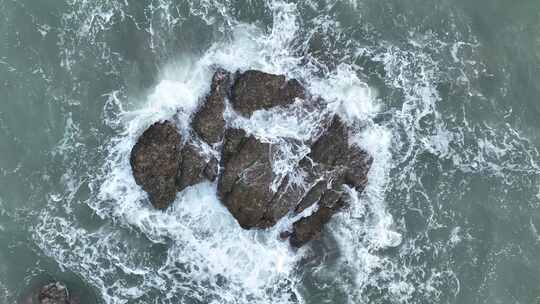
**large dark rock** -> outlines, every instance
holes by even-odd
[[[174,201],[177,191],[177,186],[176,181],[180,165],[181,137],[173,123],[166,121],[156,123],[149,127],[138,140],[131,152],[130,162],[135,180],[148,194],[151,202],[157,209],[165,209]]]
[[[272,143],[262,143],[252,135],[248,136],[243,130],[235,129],[228,129],[225,134],[222,156],[223,171],[219,179],[218,186],[219,195],[225,205],[241,226],[246,229],[255,228],[267,228],[272,226],[290,211],[293,210],[302,193],[301,188],[290,185],[287,177],[281,179],[273,173],[272,162],[275,157],[276,150]],[[274,181],[279,185],[273,187]],[[290,144],[294,140],[288,139]]]
[[[335,170],[343,170],[343,177],[345,183],[362,191],[367,183],[367,176],[373,160],[371,156],[365,151],[356,146],[349,144],[349,131],[347,127],[338,116],[335,116],[326,132],[312,145],[311,152],[308,157],[316,163],[325,166],[331,167]]]
[[[268,109],[277,106],[283,106],[291,104],[295,101],[295,98],[305,99],[305,91],[302,85],[296,79],[287,80],[285,76],[281,75],[275,75],[253,70],[249,70],[239,75],[234,84],[232,90],[231,102],[235,110],[245,116],[249,118],[254,111],[264,109]]]
[[[210,144],[216,143],[222,140],[225,125],[225,121],[223,115],[225,108],[225,101],[228,96],[232,83],[232,78],[230,73],[222,69],[218,69],[215,73],[212,79],[211,90],[204,103],[194,116],[192,126],[196,133],[205,141]]]
[[[147,129],[138,140],[131,153],[130,162],[136,182],[148,193],[151,202],[157,209],[165,209],[174,201],[177,192],[181,191],[187,187],[197,184],[206,180],[212,181],[216,179],[218,170],[218,161],[214,156],[204,154],[192,141],[182,146],[181,136],[173,123],[167,121],[154,124]]]
[[[216,179],[218,171],[218,160],[214,157],[210,155],[206,155],[196,146],[192,143],[187,143],[181,151],[181,163],[178,171],[177,182],[179,192],[188,187],[202,182],[206,180],[214,181]]]
[[[301,161],[301,166],[307,171],[310,166],[321,176],[327,177],[320,180],[309,189],[296,208],[295,212],[299,213],[316,204],[317,209],[311,214],[301,219],[293,224],[293,231],[289,241],[293,247],[300,247],[311,240],[319,237],[324,226],[329,222],[333,215],[345,206],[346,199],[342,187],[344,183],[362,192],[367,184],[367,176],[373,160],[369,154],[358,147],[349,144],[348,140],[349,136],[348,129],[336,115],[326,131],[312,146],[311,151],[306,160]]]
[[[232,129],[226,131],[223,155],[223,172],[219,180],[218,186],[219,194],[225,205],[243,228],[264,228],[272,226],[276,221],[268,215],[269,203],[274,195],[271,186],[274,176],[271,164],[271,145],[268,143],[262,143],[253,136],[246,136],[244,131],[236,129]]]
[[[290,240],[292,247],[300,247],[311,240],[319,237],[324,226],[329,222],[333,215],[345,206],[345,201],[344,192],[342,188],[342,180],[340,174],[344,171],[340,171],[333,176],[338,179],[330,179],[320,181],[311,188],[303,198],[295,212],[301,212],[316,204],[316,209],[309,215],[300,219],[293,224],[293,231]]]

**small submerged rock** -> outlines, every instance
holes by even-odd
[[[39,293],[38,298],[40,304],[73,304],[70,300],[68,291],[66,286],[59,282],[55,282],[42,287]]]
[[[347,199],[343,186],[353,187],[359,192],[364,190],[372,160],[371,156],[358,147],[349,144],[349,129],[337,115],[328,121],[328,125],[319,137],[314,140],[309,154],[299,161],[289,175],[277,177],[272,166],[280,144],[301,145],[305,144],[285,137],[276,143],[263,141],[241,129],[226,127],[224,112],[229,101],[235,111],[248,118],[253,112],[278,106],[287,106],[298,100],[305,100],[308,95],[302,85],[296,80],[287,80],[285,76],[269,74],[254,70],[234,75],[219,68],[213,76],[210,91],[202,105],[194,115],[192,123],[193,133],[184,143],[173,122],[162,122],[154,124],[142,134],[132,151],[131,164],[136,182],[149,194],[150,201],[156,208],[164,209],[173,202],[177,192],[205,180],[218,180],[218,194],[224,204],[242,228],[270,228],[289,213],[300,217],[287,232],[280,234],[284,238],[289,237],[292,246],[299,247],[320,235],[324,226],[334,214],[346,206]],[[303,185],[295,184],[293,174],[303,176]],[[216,153],[204,152],[204,146],[211,150]]]
[[[32,294],[27,297],[20,302],[22,304],[80,304],[79,299],[71,296],[68,289],[64,283],[60,282],[54,282],[45,285],[38,289],[32,292]]]

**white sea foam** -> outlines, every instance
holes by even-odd
[[[351,65],[342,64],[337,67],[335,72],[324,79],[312,82],[310,88],[312,92],[324,98],[325,101],[331,104],[331,108],[341,116],[345,120],[350,123],[361,121],[362,122],[372,119],[374,115],[380,113],[380,107],[376,100],[377,94],[376,90],[368,86],[367,83],[359,78],[356,70]]]
[[[169,63],[162,71],[161,80],[136,108],[129,108],[118,92],[111,92],[106,110],[118,111],[113,115],[107,114],[108,124],[122,131],[107,146],[108,156],[101,172],[91,184],[94,195],[87,203],[100,218],[108,223],[96,230],[84,228],[67,215],[63,217],[45,213],[36,234],[38,246],[62,266],[78,273],[99,290],[106,303],[124,303],[135,300],[174,303],[189,301],[200,303],[304,303],[301,288],[301,277],[296,267],[308,250],[295,251],[279,238],[279,229],[290,226],[292,219],[286,217],[276,228],[265,231],[248,231],[241,229],[217,198],[215,184],[205,183],[191,187],[178,194],[173,206],[165,212],[155,210],[149,207],[145,194],[133,179],[129,163],[129,153],[138,136],[153,122],[173,118],[186,138],[189,134],[189,122],[191,115],[209,89],[212,67],[216,65],[231,71],[253,69],[295,77],[305,82],[311,92],[324,98],[329,104],[315,111],[306,110],[298,103],[287,109],[280,108],[258,111],[249,119],[240,117],[229,110],[226,124],[242,128],[266,142],[283,142],[284,137],[296,140],[284,146],[273,163],[275,173],[281,177],[288,173],[298,160],[309,152],[306,142],[320,132],[321,122],[335,112],[353,127],[350,143],[361,146],[375,156],[367,188],[362,195],[350,189],[351,207],[334,218],[327,232],[337,240],[341,260],[348,268],[345,272],[354,273],[354,285],[342,285],[351,291],[350,301],[355,304],[376,275],[390,277],[400,271],[393,260],[378,254],[379,250],[400,245],[401,235],[394,230],[394,221],[385,204],[385,189],[392,164],[391,149],[393,136],[391,128],[373,123],[372,118],[381,111],[376,91],[367,85],[354,66],[342,64],[330,75],[317,76],[291,49],[300,29],[296,5],[273,0],[268,7],[273,13],[274,25],[268,33],[255,26],[230,20],[232,39],[214,43],[203,56]],[[397,280],[384,287],[397,294],[409,292],[410,286],[407,281]],[[153,257],[143,250],[144,246],[158,246]],[[119,271],[126,280],[116,280]],[[83,31],[90,31],[85,24]],[[361,123],[362,129],[355,128]]]

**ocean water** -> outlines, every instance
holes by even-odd
[[[302,303],[311,304],[334,303],[502,303],[540,304],[540,80],[540,2],[536,0],[505,1],[501,0],[308,0],[304,1],[208,0],[0,0],[0,303],[16,303],[37,286],[51,280],[63,280],[84,304],[163,303]],[[207,92],[214,66],[235,70],[258,69],[300,79],[313,93],[326,99],[324,110],[310,112],[303,109],[259,111],[249,121],[227,111],[227,124],[243,128],[265,141],[280,141],[283,136],[305,140],[320,132],[317,126],[323,114],[336,113],[355,127],[350,140],[375,156],[366,191],[360,194],[351,190],[351,207],[333,218],[322,239],[296,251],[278,239],[278,228],[265,231],[242,231],[215,195],[216,184],[204,183],[184,190],[166,213],[150,209],[145,193],[133,181],[128,160],[131,147],[144,129],[155,121],[174,117],[182,133],[189,133],[189,118]],[[274,166],[276,173],[287,172],[295,158],[308,148],[285,146]],[[278,224],[290,225],[291,217]]]

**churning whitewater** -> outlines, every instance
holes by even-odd
[[[13,176],[32,194],[23,207],[9,208],[18,201],[0,192],[0,243],[15,253],[20,243],[32,243],[27,255],[35,258],[23,272],[0,264],[0,302],[12,303],[29,286],[49,268],[60,269],[54,274],[95,296],[97,303],[215,304],[424,303],[482,303],[498,289],[489,283],[499,280],[493,261],[506,254],[534,263],[537,250],[524,247],[511,232],[500,239],[489,233],[501,217],[505,226],[527,223],[520,233],[535,236],[527,243],[539,244],[539,222],[529,214],[540,202],[537,183],[540,155],[526,132],[505,120],[513,115],[511,106],[495,106],[498,99],[510,96],[512,81],[506,73],[509,63],[489,58],[474,30],[474,23],[449,4],[432,7],[418,0],[414,6],[389,5],[393,1],[283,0],[151,1],[66,0],[62,7],[36,7],[35,12],[50,9],[48,23],[30,13],[35,34],[27,41],[21,24],[15,22],[5,36],[21,45],[33,41],[40,46],[31,54],[40,60],[25,75],[16,63],[15,52],[0,58],[0,74],[13,76],[5,81],[24,91],[27,79],[38,82],[48,104],[35,110],[46,120],[45,127],[21,128],[21,134],[37,134],[52,147],[24,147],[43,158],[39,163],[0,165],[0,177]],[[283,179],[310,150],[308,141],[321,135],[321,121],[335,114],[350,127],[349,143],[367,151],[373,158],[366,189],[361,193],[348,187],[349,206],[332,217],[321,238],[296,250],[279,237],[301,215],[288,214],[270,229],[243,230],[218,197],[218,182],[202,182],[178,193],[173,204],[165,211],[154,209],[131,173],[130,152],[143,132],[157,121],[173,120],[185,141],[191,136],[191,119],[209,92],[215,68],[236,71],[258,70],[300,80],[305,89],[325,103],[319,108],[303,107],[300,103],[258,111],[248,119],[227,107],[224,114],[227,127],[241,129],[265,143],[279,144],[278,158],[272,162],[273,174]],[[5,20],[25,9],[26,2],[6,0],[0,7],[13,5],[13,11],[0,10]],[[11,226],[28,227],[23,241],[7,241]],[[0,104],[0,135],[13,133],[11,128]],[[496,207],[462,207],[488,197]],[[14,134],[5,146],[17,147],[26,137]],[[9,280],[17,270],[25,275],[15,287]],[[508,202],[517,197],[528,203],[518,208]],[[529,299],[521,289],[511,294],[514,299]],[[302,185],[302,176],[292,177],[293,182]],[[525,213],[517,220],[513,207]],[[6,253],[0,247],[0,262]],[[28,176],[18,179],[19,170]]]
[[[108,109],[115,112],[108,119],[109,124],[123,131],[106,145],[107,160],[99,174],[90,177],[94,197],[86,203],[103,219],[111,219],[118,225],[130,227],[129,232],[119,232],[113,224],[91,232],[67,218],[44,214],[37,235],[40,247],[66,268],[73,269],[98,288],[107,303],[124,303],[130,299],[151,299],[158,303],[309,303],[299,282],[306,268],[315,284],[337,279],[337,288],[350,292],[349,301],[354,304],[363,298],[362,290],[374,280],[389,280],[387,289],[399,296],[413,286],[404,280],[393,282],[400,270],[397,261],[388,260],[378,254],[378,250],[398,246],[401,242],[401,235],[393,229],[393,220],[386,210],[383,197],[391,162],[390,157],[391,129],[374,123],[373,119],[380,111],[376,91],[357,75],[357,68],[342,62],[333,73],[322,73],[316,62],[306,63],[295,53],[294,44],[300,33],[296,5],[277,1],[269,4],[273,17],[274,28],[268,34],[256,26],[231,21],[231,38],[215,43],[200,57],[181,58],[169,63],[163,68],[161,79],[140,103],[127,110],[117,90],[108,94]],[[190,116],[208,91],[214,65],[233,71],[255,69],[301,79],[308,85],[308,89],[328,102],[327,111],[337,112],[349,125],[362,124],[349,140],[370,152],[375,158],[365,195],[351,194],[354,199],[349,209],[334,219],[332,225],[328,248],[302,249],[296,252],[280,239],[278,227],[263,231],[243,230],[216,197],[216,184],[206,183],[193,186],[180,193],[172,207],[165,212],[149,208],[146,195],[134,181],[129,163],[129,154],[138,136],[153,122],[175,118],[183,135],[188,136]],[[261,110],[249,120],[226,111],[227,123],[269,142],[287,137],[304,141],[316,135],[325,112],[303,113],[301,106],[295,111]],[[298,156],[285,146],[282,160],[273,163],[274,173],[289,172]],[[135,234],[141,233],[134,242],[151,241],[151,247],[132,250],[126,234]],[[157,253],[163,256],[150,263],[145,257]],[[117,271],[122,271],[127,278],[119,282],[115,279]],[[51,239],[61,239],[68,247],[49,243]],[[292,218],[285,218],[277,226],[290,224]]]

